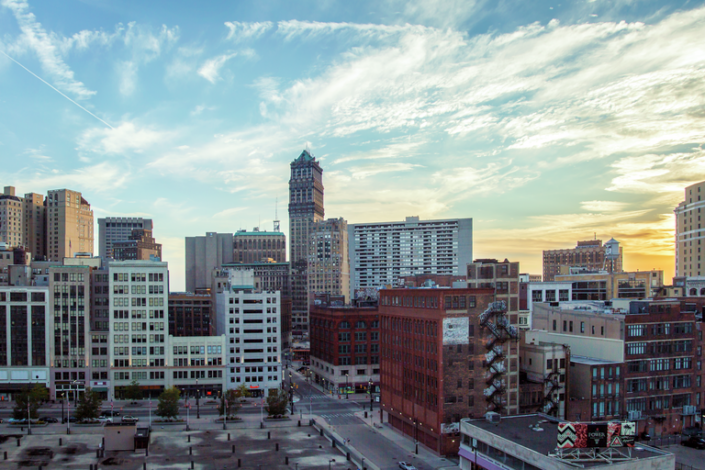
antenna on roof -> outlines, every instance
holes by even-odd
[[[279,232],[280,230],[280,222],[278,219],[278,198],[279,197],[275,198],[275,219],[273,222],[273,231],[275,232]]]

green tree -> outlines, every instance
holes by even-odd
[[[175,387],[170,387],[161,393],[158,399],[159,401],[156,415],[166,419],[176,419],[179,414],[179,405],[180,391]]]
[[[233,390],[235,392],[236,396],[238,399],[242,399],[250,397],[250,392],[247,386],[244,383],[240,385],[240,386]]]
[[[19,393],[15,395],[15,405],[13,409],[13,418],[18,419],[37,419],[38,415],[38,409],[44,401],[48,399],[48,390],[41,384],[35,384],[33,388],[25,388]],[[28,415],[28,407],[29,409],[29,418]]]
[[[80,421],[89,421],[98,418],[102,404],[102,399],[100,399],[99,394],[95,392],[94,393],[89,386],[85,391],[80,399],[76,408],[75,415],[76,419]]]
[[[288,399],[287,392],[283,390],[278,390],[278,392],[268,397],[267,398],[267,411],[269,416],[273,416],[286,415],[287,413]]]
[[[139,400],[143,398],[143,393],[137,380],[133,379],[131,383],[125,388],[125,397],[130,400],[133,401]]]
[[[240,407],[238,391],[235,389],[230,389],[220,396],[220,400],[218,406],[218,412],[220,416],[224,415],[225,411],[225,404],[227,403],[227,418],[235,417]]]

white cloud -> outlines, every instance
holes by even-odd
[[[61,90],[71,94],[77,99],[83,100],[92,97],[96,92],[89,89],[81,82],[75,79],[74,73],[62,58],[60,49],[36,19],[35,15],[29,11],[29,6],[25,0],[3,0],[2,5],[12,11],[22,32],[19,41],[28,48],[35,52],[45,73],[51,75],[54,85]]]
[[[94,128],[84,131],[78,139],[78,149],[81,151],[108,155],[115,154],[123,154],[126,152],[136,152],[140,153],[155,145],[165,141],[173,134],[171,132],[163,131],[158,131],[138,126],[133,122],[124,122],[112,129],[104,128]]]
[[[227,37],[228,40],[238,41],[253,40],[258,38],[273,27],[273,23],[268,21],[264,22],[245,22],[233,21],[224,23],[229,30]]]
[[[214,218],[222,218],[229,219],[236,215],[237,214],[248,209],[247,207],[239,207],[235,208],[232,208],[226,209],[217,213],[212,216]]]
[[[228,60],[238,55],[235,51],[234,53],[223,54],[207,60],[205,62],[198,71],[198,74],[207,80],[213,83],[220,79],[219,71],[225,64]]]
[[[121,61],[116,64],[117,72],[120,77],[120,85],[119,89],[122,95],[131,95],[135,90],[137,74],[137,63],[130,61]]]
[[[131,177],[131,172],[129,166],[114,164],[110,162],[103,162],[98,164],[67,171],[54,170],[48,171],[36,171],[32,174],[27,176],[21,173],[13,176],[13,180],[18,181],[17,186],[29,188],[35,192],[46,192],[51,189],[68,188],[81,191],[88,199],[88,192],[108,192],[124,186]]]
[[[615,212],[620,211],[626,208],[629,204],[621,202],[613,201],[604,201],[595,200],[591,201],[585,201],[581,202],[581,209],[592,212]]]

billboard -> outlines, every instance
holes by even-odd
[[[557,448],[582,448],[633,447],[636,434],[636,424],[632,422],[588,423],[572,423],[564,422],[558,425]]]

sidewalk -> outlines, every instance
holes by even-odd
[[[367,411],[368,416],[366,419],[364,411],[355,412],[355,415],[365,422],[372,430],[407,451],[417,459],[421,461],[435,469],[456,470],[461,469],[453,461],[440,457],[419,443],[418,448],[418,455],[414,455],[415,447],[414,441],[393,428],[387,423],[382,424],[380,421],[380,411],[378,405],[372,412]]]

